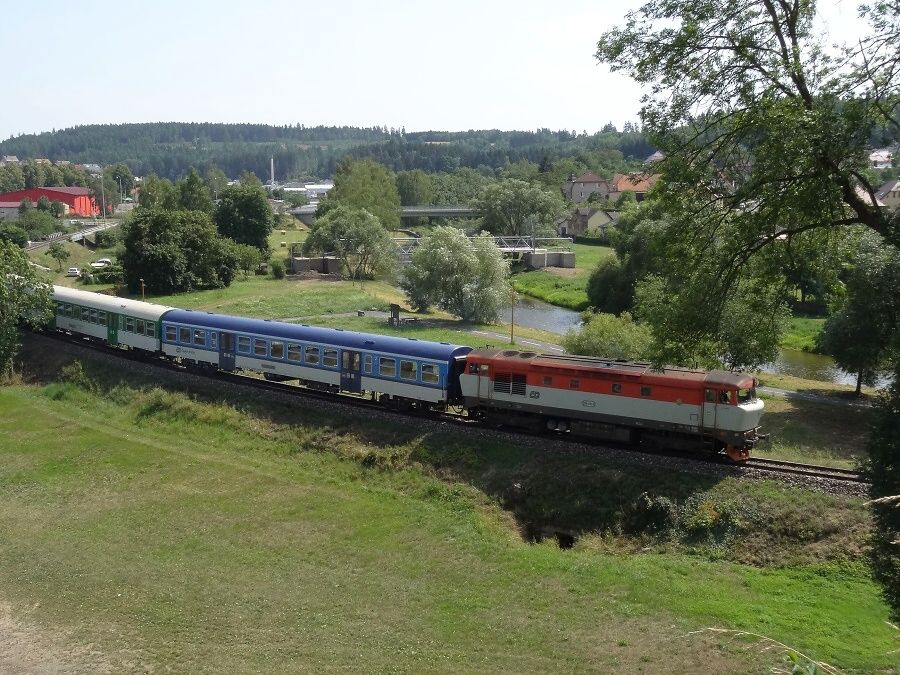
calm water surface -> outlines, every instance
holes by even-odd
[[[763,366],[761,371],[789,375],[805,379],[842,384],[855,385],[855,376],[839,369],[830,357],[796,350],[782,349],[774,361]],[[579,312],[559,307],[525,296],[519,296],[515,309],[515,325],[540,329],[561,335],[578,326],[581,321]],[[504,321],[509,322],[511,318],[510,308],[505,308]],[[889,380],[882,379],[878,386],[884,386]]]

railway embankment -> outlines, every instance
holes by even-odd
[[[297,663],[298,653],[341,668],[392,666],[410,669],[522,669],[696,670],[756,671],[785,666],[784,656],[726,636],[701,639],[687,636],[710,625],[761,632],[840,667],[868,671],[886,668],[894,637],[882,621],[887,612],[865,570],[864,548],[870,522],[862,498],[771,480],[744,480],[730,468],[695,472],[655,459],[483,429],[464,434],[448,423],[278,395],[136,363],[36,336],[25,344],[19,384],[0,390],[5,540],[15,544],[0,548],[0,581],[17,622],[43,632],[32,643],[68,647],[59,654],[64,670],[123,669],[135,663],[152,670],[177,660],[186,670],[279,670]]]

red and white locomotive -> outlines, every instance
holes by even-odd
[[[758,381],[751,376],[723,371],[698,371],[676,368],[655,371],[646,363],[496,349],[477,349],[466,354],[464,371],[459,375],[462,397],[470,415],[499,423],[571,433],[575,435],[653,446],[696,448],[700,445],[713,452],[724,451],[731,460],[744,461],[759,438],[759,422],[764,407],[754,391]]]

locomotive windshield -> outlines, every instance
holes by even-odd
[[[739,404],[748,403],[756,399],[756,392],[755,388],[750,388],[748,389],[742,389],[738,390],[738,400]]]

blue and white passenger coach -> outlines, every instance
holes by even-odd
[[[271,379],[298,380],[310,386],[358,393],[376,392],[398,400],[408,399],[438,405],[457,402],[461,397],[457,374],[464,366],[463,358],[472,348],[462,346],[325,328],[175,309],[165,313],[162,319],[162,352],[185,361],[214,365],[225,371],[242,370],[261,372]]]

